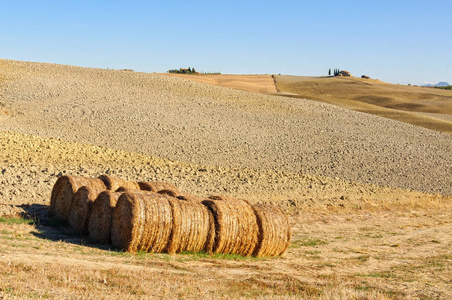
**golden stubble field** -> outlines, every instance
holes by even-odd
[[[359,209],[326,209],[315,211],[300,210],[290,217],[293,228],[293,241],[284,257],[255,259],[229,255],[179,254],[125,253],[96,244],[92,244],[84,237],[76,236],[65,227],[57,227],[50,222],[30,223],[22,219],[0,218],[0,237],[2,245],[0,249],[0,296],[23,298],[172,298],[214,298],[225,299],[245,297],[257,298],[330,299],[447,299],[451,298],[452,220],[450,202],[428,202],[418,205],[405,204],[393,208],[364,205]]]

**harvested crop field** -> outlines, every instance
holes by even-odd
[[[273,93],[277,92],[274,82],[274,80],[271,75],[226,75],[228,74],[215,75],[205,74],[193,75],[170,73],[164,73],[160,75],[170,76],[213,85],[229,88],[235,89],[248,92],[257,93]]]
[[[0,298],[84,298],[191,298],[309,298],[332,299],[451,298],[451,215],[452,207],[451,166],[452,140],[450,135],[329,105],[301,99],[252,94],[160,75],[4,60],[0,60],[0,112],[0,138]],[[52,188],[62,174],[96,178],[103,174],[108,174],[112,188],[127,182],[167,182],[165,189],[188,199],[186,213],[209,195],[247,199],[252,204],[262,204],[257,222],[265,225],[264,233],[250,238],[265,241],[265,249],[256,249],[255,253],[277,253],[286,247],[284,233],[274,229],[284,225],[284,220],[275,218],[281,225],[272,225],[266,215],[265,204],[274,204],[289,216],[292,239],[285,256],[276,258],[260,258],[223,254],[191,253],[175,254],[145,253],[128,254],[77,234],[48,215]],[[173,248],[196,250],[201,246],[174,242]],[[180,222],[178,234],[193,228],[193,224]],[[152,242],[150,238],[136,247],[143,250]],[[107,199],[110,208],[117,199]],[[121,178],[125,181],[115,183],[113,178]],[[172,239],[169,231],[161,235]]]
[[[435,193],[452,194],[451,175],[452,136],[406,124],[313,101],[253,94],[160,75],[110,70],[92,69],[58,65],[0,60],[0,68],[5,80],[2,84],[2,103],[13,111],[11,118],[0,123],[0,129],[91,144],[205,166],[216,166],[226,168],[244,168],[262,171],[266,170],[332,177],[364,183]],[[243,174],[243,182],[251,184],[254,179]]]

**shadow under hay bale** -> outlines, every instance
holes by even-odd
[[[211,200],[226,201],[240,201],[245,202],[250,205],[251,205],[249,201],[244,199],[233,198],[225,196],[219,195],[212,195],[207,198]]]
[[[180,200],[192,202],[201,202],[206,199],[191,194],[185,193],[181,193],[179,194],[178,194],[177,198]]]
[[[213,253],[237,254],[239,255],[248,256],[252,255],[257,245],[258,239],[258,230],[259,230],[256,217],[252,208],[247,201],[239,200],[232,201],[216,200],[205,200],[201,203],[205,205],[212,211],[215,222],[215,242],[213,248]]]
[[[112,244],[126,251],[133,252],[139,251],[158,252],[164,251],[167,247],[172,230],[172,211],[168,199],[163,195],[152,193],[128,193],[121,194],[114,209],[111,230],[111,238]]]
[[[73,198],[78,189],[83,186],[101,186],[105,190],[106,188],[104,184],[100,179],[94,178],[90,178],[78,176],[73,176],[65,175],[67,176],[62,176],[58,179],[53,187],[51,197],[50,206],[50,210],[53,215],[57,218],[67,220],[69,215],[72,204]]]
[[[179,194],[180,192],[178,188],[172,184],[165,182],[160,182],[156,181],[146,182],[140,181],[142,182],[138,182],[140,190],[145,190],[155,192],[163,191],[164,190],[171,191],[176,194]]]
[[[129,181],[119,178],[112,177],[104,174],[104,175],[99,176],[98,178],[102,180],[107,188],[107,190],[115,191],[120,187],[122,187],[134,189],[140,189],[140,188],[137,182]]]
[[[72,203],[70,212],[68,217],[68,221],[73,230],[78,233],[83,234],[88,234],[88,222],[90,215],[92,207],[93,202],[101,192],[105,191],[105,186],[99,183],[96,185],[92,184],[90,187],[84,186],[80,188],[75,194]]]
[[[257,222],[259,227],[258,244],[253,254],[254,256],[259,257],[279,256],[285,252],[289,246],[291,238],[291,228],[289,220],[286,214],[279,208],[273,205],[260,204],[252,206],[253,209],[257,218]]]
[[[179,194],[173,191],[174,190],[170,190],[164,189],[166,190],[161,190],[156,193],[160,194],[165,195],[176,198],[178,195]]]
[[[92,206],[90,217],[88,223],[88,232],[91,239],[96,242],[103,243],[111,243],[111,226],[113,211],[118,199],[122,193],[119,192],[103,191],[95,200]]]
[[[141,190],[141,189],[126,187],[123,186],[119,187],[119,188],[114,191],[116,192],[123,193],[127,192],[136,193],[144,192],[143,193],[149,192],[150,191]]]
[[[215,228],[213,216],[207,207],[198,202],[190,202],[168,197],[168,200],[172,209],[172,232],[166,252],[171,253],[178,253],[186,251],[191,252],[198,252],[202,251],[211,252],[213,246],[215,234]]]

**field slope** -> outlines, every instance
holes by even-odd
[[[218,86],[230,88],[249,92],[258,93],[273,93],[277,92],[273,79],[271,75],[229,75],[223,74],[219,75],[201,74],[197,75],[193,74],[191,75],[183,74],[167,73],[163,73],[160,75],[173,76],[171,77],[181,78],[198,82],[210,84]]]
[[[292,93],[297,97],[316,100],[326,103],[337,105],[341,107],[372,114],[431,129],[452,134],[452,91],[420,87],[389,84],[376,80],[351,77],[314,77],[292,76],[276,76],[276,84],[278,91]]]

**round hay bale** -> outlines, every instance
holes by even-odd
[[[90,215],[93,203],[99,194],[105,190],[105,186],[99,183],[99,185],[91,185],[90,187],[84,186],[78,189],[74,196],[72,203],[70,212],[68,217],[68,221],[73,230],[78,233],[83,234],[88,234],[88,222]]]
[[[273,205],[262,204],[252,205],[253,209],[257,218],[257,222],[259,227],[258,244],[253,254],[254,256],[259,257],[278,256],[283,254],[289,246],[291,238],[291,228],[289,220],[287,216],[280,208]]]
[[[180,200],[192,202],[201,202],[206,199],[191,194],[185,193],[181,193],[176,197]]]
[[[258,238],[258,230],[259,230],[256,217],[252,208],[246,201],[240,200],[233,201],[215,200],[205,200],[201,203],[205,205],[213,212],[215,224],[215,240],[213,248],[213,253],[237,254],[245,256],[251,256],[257,246]]]
[[[214,238],[214,226],[212,214],[207,207],[198,202],[194,202],[182,201],[176,198],[168,198],[168,199],[172,209],[172,227],[173,227],[169,243],[166,249],[166,252],[171,253],[178,253],[186,251],[191,252],[197,252],[211,249]]]
[[[172,211],[169,202],[165,196],[154,193],[128,193],[121,194],[116,204],[113,214],[111,229],[111,238],[112,244],[126,251],[132,252],[139,251],[144,251],[161,252],[165,250],[168,244],[172,229]]]
[[[62,219],[67,220],[72,204],[73,198],[78,189],[83,186],[101,186],[105,191],[106,187],[100,179],[83,177],[79,176],[72,176],[66,175],[62,176],[58,179],[53,187],[51,195],[50,208],[51,213],[56,217]]]
[[[90,217],[88,223],[88,231],[90,238],[94,241],[101,243],[111,243],[111,222],[114,208],[116,205],[118,199],[122,193],[116,192],[107,191],[101,192],[92,205]]]
[[[179,189],[175,186],[169,183],[164,182],[152,181],[150,182],[138,182],[139,186],[140,189],[149,191],[156,192],[156,193],[160,191],[166,190],[174,192],[175,194],[179,194],[180,193]]]
[[[108,190],[116,191],[119,187],[122,187],[136,189],[140,189],[138,183],[131,181],[129,181],[119,178],[112,177],[104,174],[98,177],[100,179],[104,182]]]

